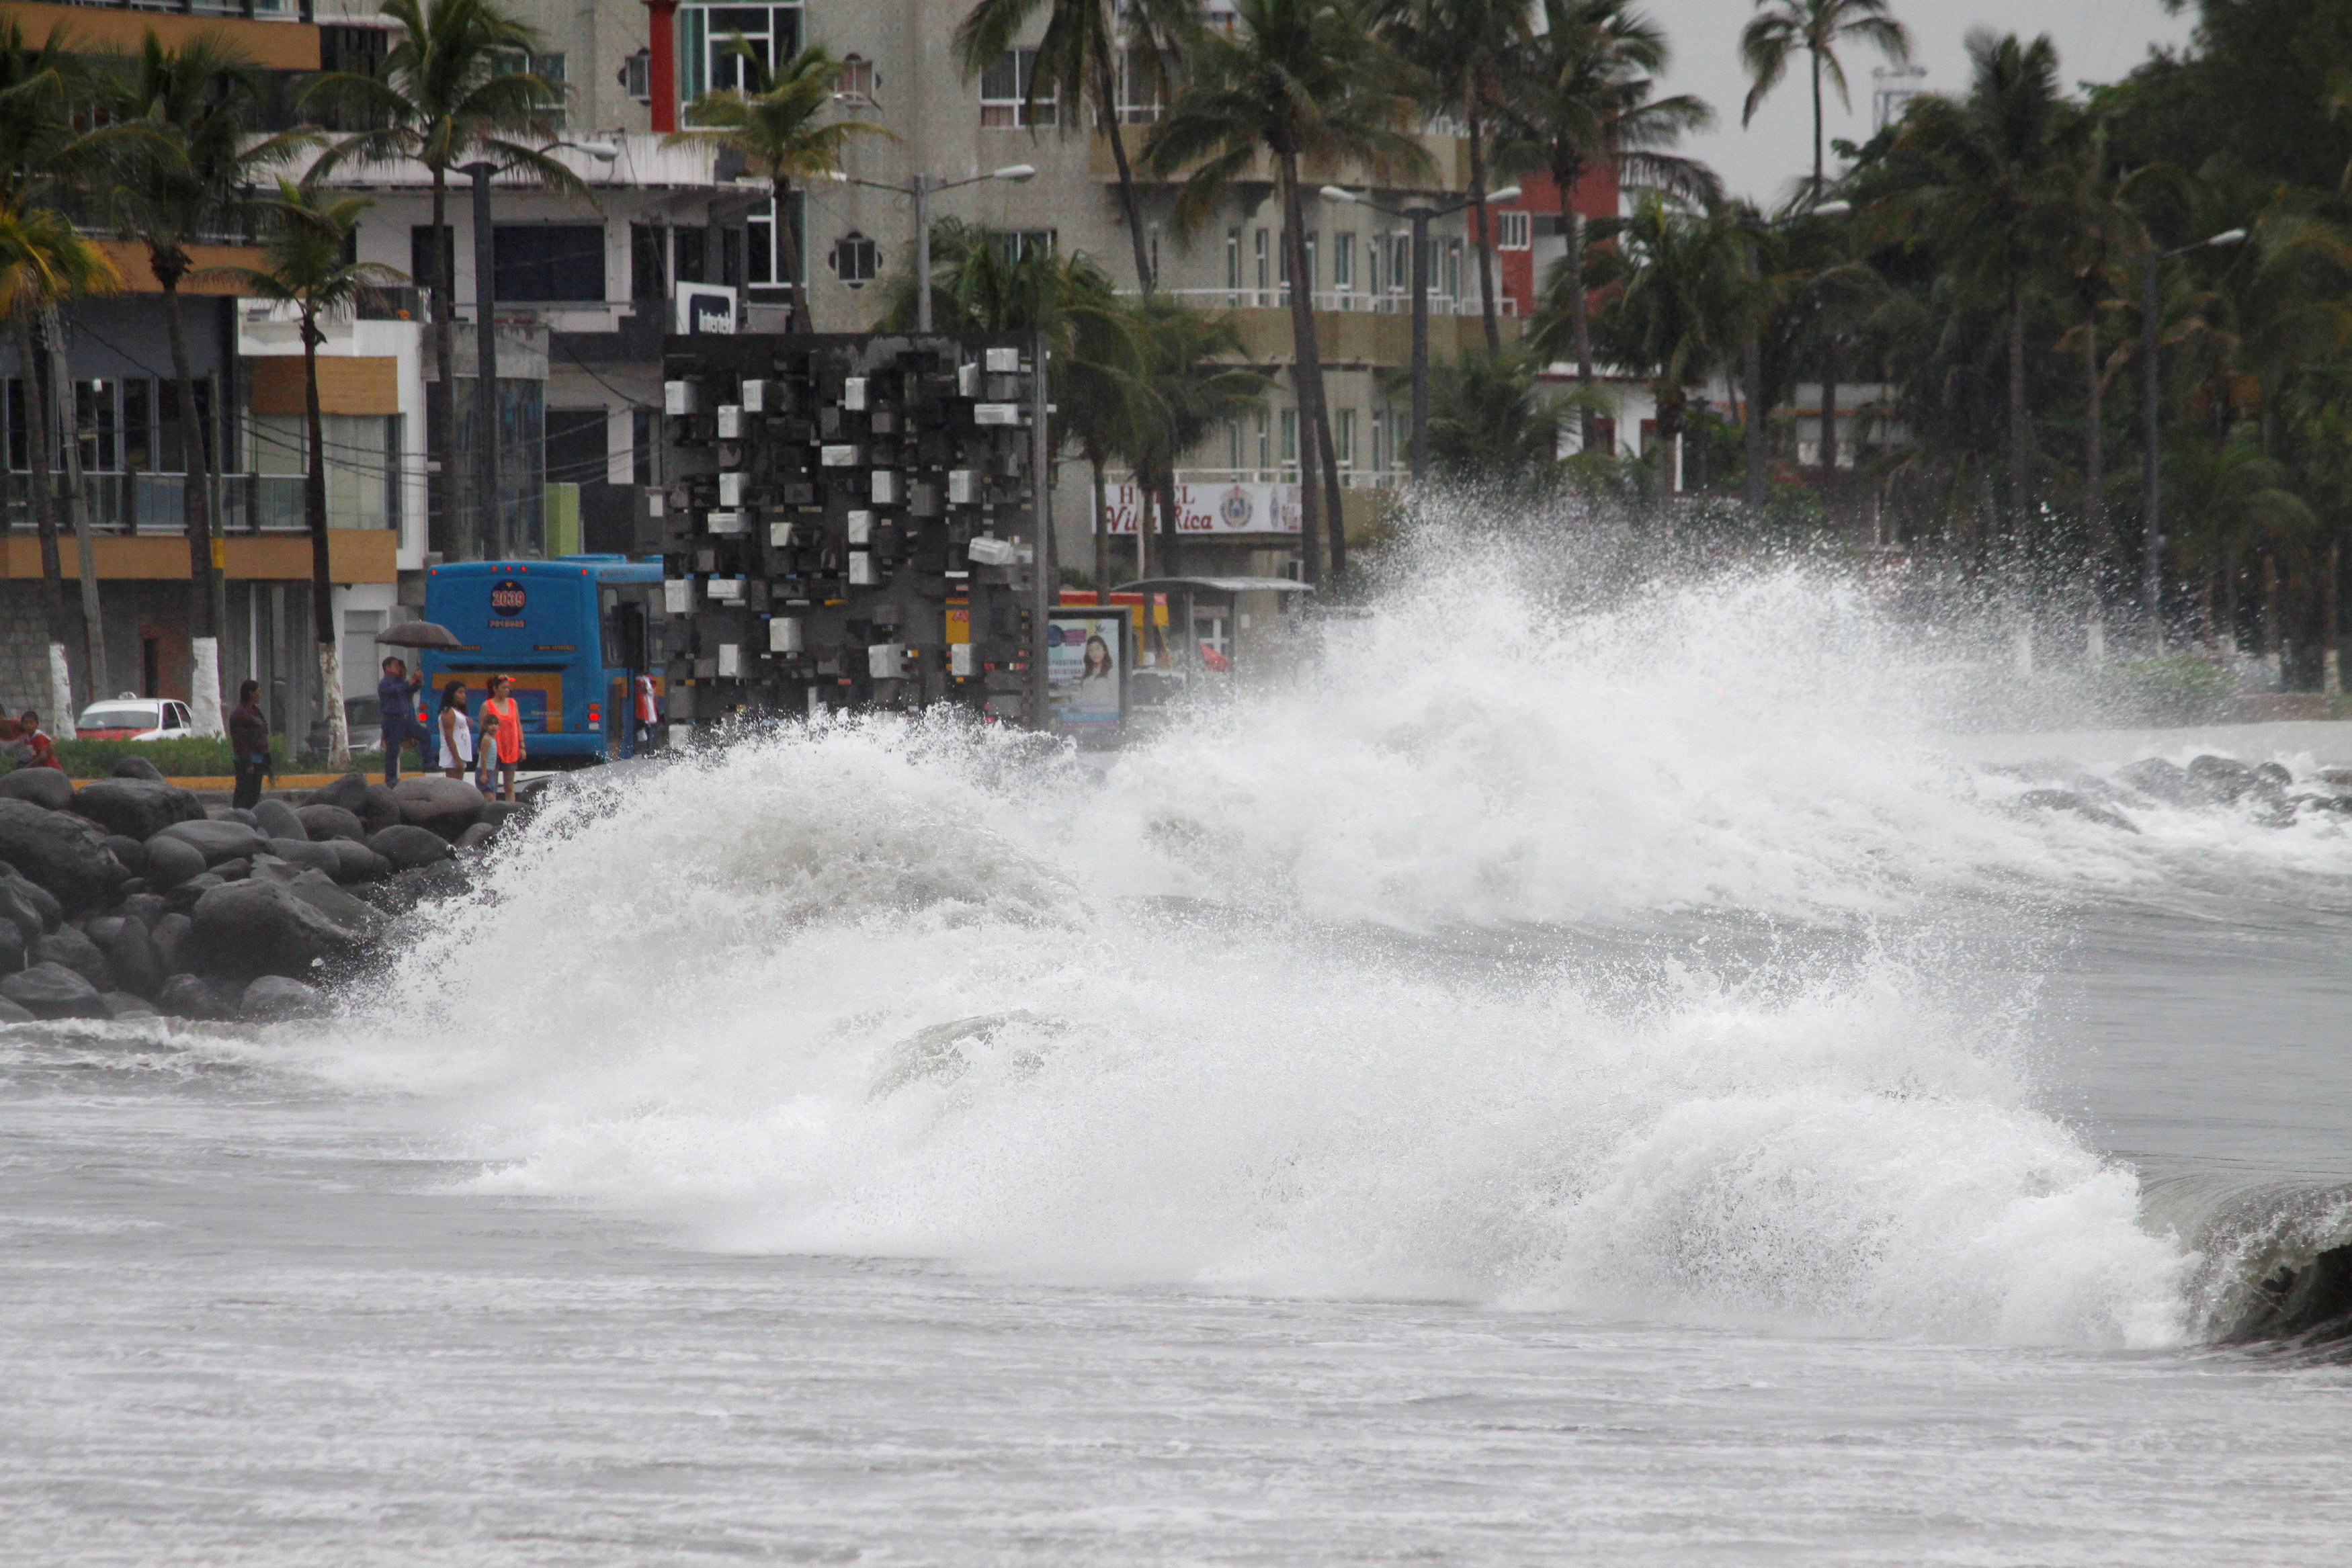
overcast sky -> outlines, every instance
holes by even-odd
[[[1783,198],[1791,180],[1811,171],[1811,91],[1801,57],[1745,131],[1738,119],[1748,83],[1738,58],[1738,35],[1754,10],[1753,0],[1647,0],[1646,10],[1666,27],[1675,53],[1665,90],[1697,94],[1716,107],[1717,128],[1685,143],[1685,150],[1707,161],[1724,178],[1729,191],[1771,204]],[[2185,44],[2191,30],[2191,16],[2168,14],[2159,0],[1895,0],[1894,12],[1913,34],[1913,63],[1927,68],[1921,85],[1937,92],[1965,89],[1968,66],[1962,39],[1976,26],[2024,36],[2049,33],[2058,47],[2065,85],[2115,79],[2128,73],[2154,44]],[[1841,110],[1833,91],[1825,92],[1827,136],[1862,141],[1871,132],[1871,70],[1886,63],[1871,50],[1853,47],[1841,52],[1853,90],[1853,110]]]

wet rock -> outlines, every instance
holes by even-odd
[[[89,918],[79,923],[80,932],[102,949],[120,929],[125,917],[119,915],[108,915]]]
[[[77,971],[55,962],[41,962],[18,974],[0,977],[0,996],[19,1005],[38,1019],[108,1019],[112,1017],[100,990]]]
[[[205,821],[205,808],[191,791],[163,782],[138,778],[112,778],[85,784],[74,797],[73,811],[98,823],[105,832],[143,841],[176,823]]]
[[[92,925],[91,938],[106,955],[118,988],[150,997],[156,995],[169,973],[147,927],[136,919],[124,918],[118,923],[120,928],[101,937]]]
[[[496,835],[497,830],[491,823],[477,822],[464,831],[456,841],[455,848],[461,852],[478,851],[487,846]]]
[[[0,1024],[30,1022],[37,1021],[35,1015],[20,1005],[5,998],[0,998]]]
[[[218,862],[210,868],[211,873],[225,882],[231,882],[249,877],[254,858],[241,856]]]
[[[19,901],[33,911],[43,931],[54,930],[62,923],[65,914],[64,906],[55,895],[17,873],[11,867],[0,881]]]
[[[485,800],[482,821],[499,830],[516,817],[529,815],[534,808],[534,800]]]
[[[382,857],[395,872],[407,871],[449,858],[453,852],[448,841],[427,829],[406,824],[389,827],[372,834],[365,846]]]
[[[2197,757],[2188,765],[2187,773],[2192,788],[2207,800],[2221,803],[2234,803],[2256,787],[2254,769],[2236,760],[2209,754]]]
[[[0,777],[0,799],[21,800],[51,810],[70,810],[75,792],[71,780],[60,769],[47,768],[19,768]]]
[[[179,956],[199,973],[247,979],[266,973],[298,977],[310,974],[319,960],[344,956],[357,946],[358,935],[330,919],[282,883],[268,880],[249,880],[208,890],[192,910],[193,926],[180,946]]]
[[[163,831],[158,836],[184,841],[201,852],[209,867],[235,858],[250,856],[266,849],[267,840],[258,831],[247,825],[224,821],[209,821],[176,824]]]
[[[247,1020],[267,1022],[323,1016],[329,1009],[324,996],[313,987],[282,976],[271,975],[258,977],[247,987],[240,1000],[240,1012]]]
[[[2118,770],[2116,777],[2126,785],[2165,804],[2184,807],[2199,802],[2200,792],[2184,769],[2164,758],[2146,758],[2133,763]]]
[[[237,1017],[236,998],[225,994],[223,988],[191,973],[175,974],[165,983],[156,1000],[165,1015],[196,1019],[223,1020]]]
[[[325,805],[337,807],[357,815],[367,796],[371,781],[363,773],[354,770],[344,774],[310,793],[303,803],[307,806]]]
[[[340,868],[341,859],[335,849],[328,844],[274,838],[268,842],[267,856],[301,867],[319,870],[331,875]]]
[[[45,919],[42,912],[31,900],[26,899],[10,879],[0,879],[0,923],[5,923],[17,931],[20,948],[39,938],[54,923]]]
[[[285,886],[328,917],[363,939],[375,936],[384,919],[375,908],[343,890],[332,879],[319,870],[300,868],[282,862],[268,861],[257,866],[256,878],[271,881]]]
[[[364,841],[367,831],[359,816],[343,807],[315,802],[296,809],[295,814],[306,831],[305,836],[315,842],[339,839],[358,842]]]
[[[259,801],[252,810],[257,828],[269,838],[307,841],[310,835],[296,809],[282,800],[271,799]]]
[[[158,894],[144,892],[125,898],[120,907],[126,917],[137,920],[152,933],[157,921],[163,917],[165,911],[164,900]]]
[[[146,879],[155,887],[168,889],[184,883],[205,872],[207,862],[202,850],[185,839],[159,834],[143,846],[147,863]]]
[[[252,812],[245,809],[224,806],[212,806],[207,808],[207,819],[211,821],[236,823],[250,828],[257,826]]]
[[[91,822],[71,812],[47,810],[20,799],[0,799],[0,858],[70,909],[100,909],[110,906],[131,874],[106,849],[103,833]]]
[[[111,770],[112,777],[118,779],[163,782],[167,777],[149,758],[134,754],[126,756],[120,759]]]
[[[227,884],[224,879],[209,871],[173,888],[166,894],[167,909],[183,915],[189,911],[206,891]]]
[[[6,921],[0,921],[0,973],[14,973],[25,967],[29,946],[23,933],[16,925]]]
[[[460,862],[452,859],[402,872],[362,889],[358,895],[385,914],[396,916],[408,915],[421,904],[443,899],[468,895],[473,886]]]
[[[150,870],[149,859],[144,843],[138,840],[124,835],[109,833],[104,841],[109,850],[133,877],[144,881]]]
[[[375,881],[390,873],[392,868],[385,859],[362,842],[336,839],[324,846],[332,850],[338,856],[339,867],[333,874],[339,883],[349,884]]]
[[[2137,827],[2116,811],[2085,800],[2080,794],[2068,790],[2044,789],[2027,791],[2014,802],[2021,809],[2067,812],[2104,826],[2127,832],[2139,833]]]
[[[101,999],[108,1009],[111,1018],[117,1020],[155,1018],[159,1016],[157,1009],[142,998],[125,991],[112,991],[102,994]]]
[[[2292,772],[2282,764],[2273,760],[2257,765],[2252,770],[2253,776],[2257,781],[2269,783],[2283,789],[2293,785],[2294,779]]]
[[[2352,795],[2306,793],[2293,798],[2291,804],[2299,810],[2308,812],[2319,812],[2352,816]]]
[[[394,789],[379,783],[371,783],[367,788],[366,796],[357,812],[369,835],[403,822],[402,807]]]
[[[68,925],[31,944],[27,957],[35,967],[45,963],[56,963],[78,973],[100,991],[116,988],[117,983],[113,969],[100,947],[84,933]]]
[[[482,821],[484,801],[481,792],[466,780],[429,775],[403,780],[394,789],[404,823],[427,829],[446,841],[455,841],[470,827]]]
[[[186,972],[190,967],[182,962],[179,956],[180,948],[194,922],[185,913],[169,913],[158,919],[152,934],[152,944],[163,971],[167,977]]]

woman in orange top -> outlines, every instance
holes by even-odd
[[[500,800],[513,801],[516,768],[523,754],[523,742],[518,706],[511,695],[511,678],[501,674],[492,676],[478,721],[483,742],[495,741],[497,765],[500,773]]]

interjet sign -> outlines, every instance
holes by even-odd
[[[1295,484],[1234,483],[1231,484],[1180,484],[1176,486],[1177,531],[1183,535],[1296,535],[1301,531],[1299,489]],[[1135,484],[1108,486],[1106,495],[1108,533],[1133,536],[1144,513],[1143,492]]]

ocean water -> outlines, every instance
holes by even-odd
[[[0,1030],[0,1561],[83,1563],[2336,1563],[2352,1535],[2352,817],[2117,803],[2134,831],[2018,805],[2029,781],[1965,765],[1917,697],[1918,638],[1856,585],[1793,568],[1728,575],[1571,610],[1468,552],[1425,560],[1413,595],[1329,628],[1314,671],[1209,710],[1108,761],[938,720],[872,720],[747,738],[717,757],[571,790],[491,866],[475,897],[424,915],[330,1025]]]

